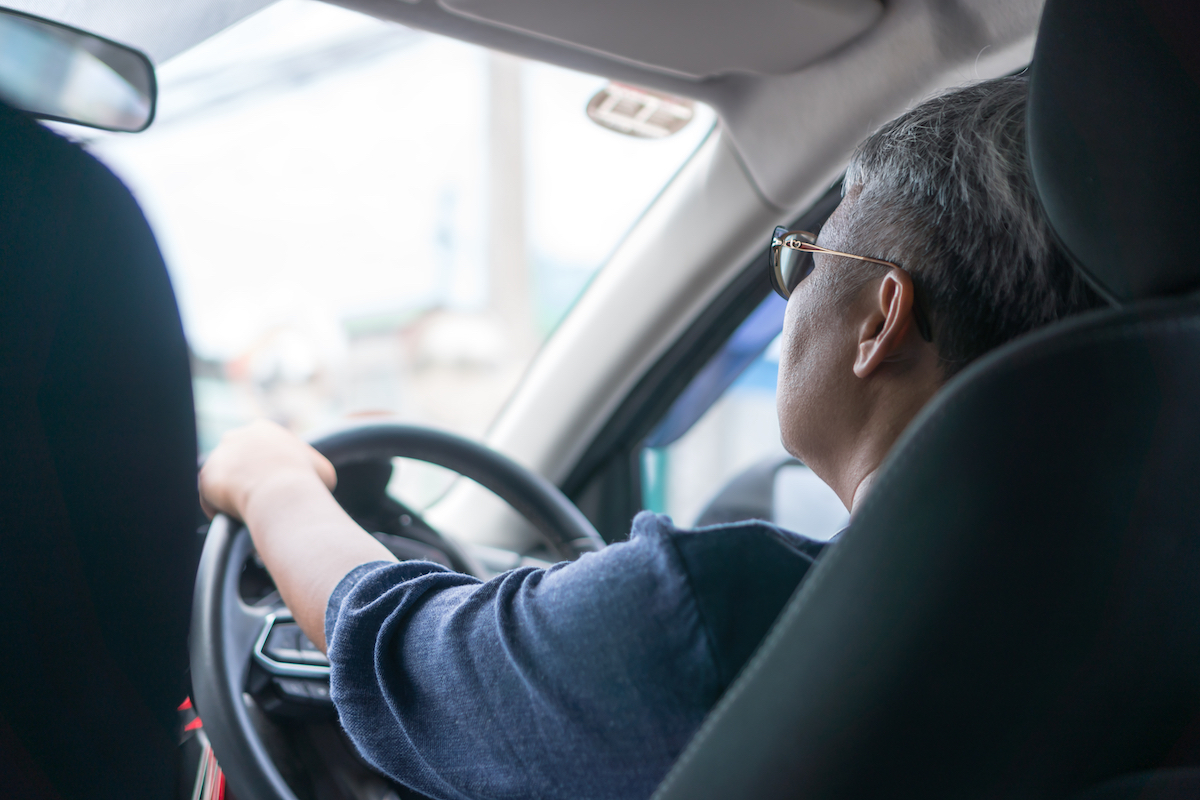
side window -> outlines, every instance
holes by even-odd
[[[781,443],[775,404],[780,338],[785,302],[772,293],[750,314],[682,392],[643,443],[640,454],[643,504],[646,508],[670,515],[678,525],[695,526],[755,518],[765,519],[812,538],[828,539],[848,523],[848,515],[838,496],[809,469],[787,454]]]

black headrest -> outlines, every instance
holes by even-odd
[[[1030,154],[1036,186],[1058,237],[1099,290],[1119,302],[1200,290],[1200,4],[1183,0],[1048,0],[1045,5],[1031,73],[1028,121]]]

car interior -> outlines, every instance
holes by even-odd
[[[1188,253],[1200,200],[1200,159],[1191,143],[1200,118],[1200,11],[1168,0],[877,0],[568,4],[526,0],[344,0],[337,4],[381,19],[711,105],[720,122],[634,225],[539,352],[482,442],[419,426],[375,422],[348,426],[313,441],[339,468],[338,502],[399,557],[427,559],[485,578],[511,565],[572,559],[625,538],[632,515],[654,504],[654,467],[734,383],[751,373],[782,327],[782,305],[770,293],[762,241],[775,224],[816,231],[840,200],[839,178],[858,139],[923,97],[963,83],[1029,69],[1028,144],[1036,187],[1056,235],[1078,269],[1113,306],[1053,324],[1004,346],[957,375],[902,436],[869,498],[791,600],[756,653],[657,790],[656,798],[812,797],[1177,798],[1200,796],[1200,591],[1200,509],[1187,488],[1198,468],[1199,273]],[[35,120],[68,120],[131,133],[154,124],[155,67],[265,6],[263,0],[215,0],[174,6],[5,0],[0,19],[54,30],[51,57],[76,59],[106,92],[107,106],[37,95],[38,81],[9,82],[32,52],[7,44],[0,53],[0,277],[4,453],[0,497],[0,623],[10,650],[0,669],[0,793],[11,797],[398,798],[417,796],[368,769],[341,732],[328,692],[328,660],[300,634],[239,523],[201,516],[196,497],[197,432],[189,349],[164,259],[134,195],[97,160]],[[783,496],[801,492],[802,465],[775,455],[738,472],[694,511],[699,524],[757,517],[788,521]],[[415,510],[386,493],[395,456],[435,462],[465,476],[432,509]],[[818,525],[831,534],[847,522],[833,514]]]

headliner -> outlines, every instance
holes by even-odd
[[[713,106],[762,198],[783,213],[797,212],[818,198],[841,172],[854,143],[916,101],[946,87],[1012,72],[1029,62],[1043,0],[887,0],[880,11],[879,0],[620,0],[609,3],[569,0],[334,0],[336,4],[403,24],[558,65],[696,98]],[[81,27],[143,49],[157,62],[166,60],[271,3],[262,0],[5,0],[10,6]],[[764,30],[763,22],[787,5],[787,24]]]

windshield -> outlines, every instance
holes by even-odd
[[[712,111],[698,104],[692,122],[667,139],[638,139],[598,127],[584,113],[607,80],[518,59],[315,2],[284,0],[161,66],[158,119],[147,132],[134,136],[88,133],[84,144],[132,187],[156,232],[171,274],[192,354],[200,445],[207,452],[226,429],[258,416],[270,417],[304,434],[353,416],[385,414],[478,437],[487,428],[534,354],[635,220],[706,136],[713,124]]]

